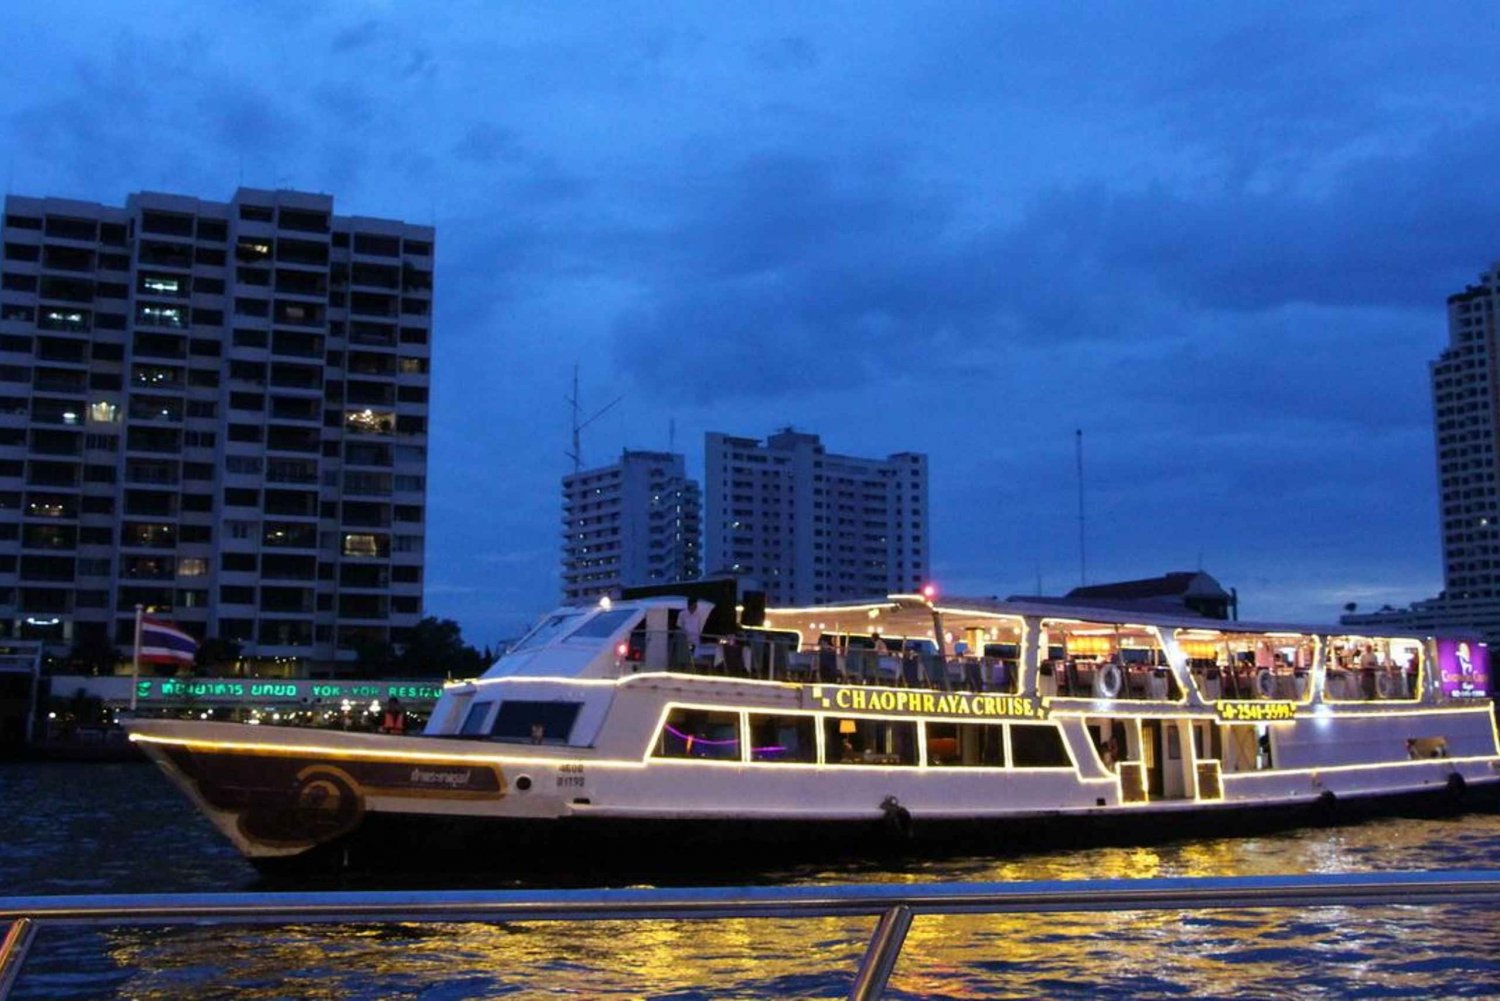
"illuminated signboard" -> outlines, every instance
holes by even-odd
[[[812,697],[820,708],[851,711],[903,715],[944,716],[978,719],[1040,719],[1046,717],[1046,709],[1037,699],[1026,696],[993,693],[931,692],[855,687],[813,686]]]
[[[411,702],[435,701],[442,695],[442,686],[434,683],[264,679],[167,678],[163,679],[139,679],[136,683],[137,700],[150,701],[247,702],[306,703],[378,700],[382,702],[392,697]]]
[[[1218,701],[1216,707],[1220,718],[1226,721],[1245,722],[1266,722],[1292,720],[1296,713],[1296,703],[1281,701]]]
[[[1455,699],[1488,697],[1489,683],[1488,647],[1483,643],[1465,640],[1439,639],[1437,643],[1437,656],[1442,694],[1446,697]]]

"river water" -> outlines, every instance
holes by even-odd
[[[282,930],[206,928],[42,931],[13,996],[17,999],[340,998],[396,999],[665,998],[843,998],[873,926],[869,919],[756,920],[309,927]],[[923,917],[914,921],[889,994],[900,998],[1095,997],[1500,997],[1500,915],[1482,907],[1449,905],[1225,912]],[[150,765],[0,764],[0,895],[245,890],[264,888],[256,874]],[[1225,839],[892,865],[790,868],[761,876],[762,883],[913,882],[1242,875],[1497,867],[1500,863],[1500,814],[1472,814],[1437,820],[1396,819],[1236,840]],[[687,859],[678,884],[713,881]],[[374,878],[347,888],[388,888]]]

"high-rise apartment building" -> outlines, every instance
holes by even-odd
[[[242,189],[227,203],[156,193],[132,194],[123,208],[54,198],[6,197],[0,287],[0,632],[41,635],[59,643],[104,637],[129,650],[136,604],[169,616],[194,634],[240,642],[246,657],[310,666],[351,659],[364,639],[400,643],[421,615],[434,230],[393,221],[335,215],[328,195]]]
[[[1494,375],[1497,358],[1496,306],[1500,303],[1500,269],[1500,265],[1482,275],[1480,283],[1448,298],[1449,345],[1431,366],[1443,548],[1444,583],[1447,597],[1461,599],[1500,599],[1500,492],[1497,488],[1496,441],[1500,420]]]
[[[684,456],[674,453],[626,450],[617,464],[572,474],[563,479],[563,548],[562,581],[565,602],[578,602],[609,593],[619,587],[695,579],[701,575],[700,538],[701,495],[698,483],[686,476]]]
[[[1481,274],[1479,282],[1447,298],[1448,345],[1430,366],[1442,537],[1444,590],[1438,597],[1414,603],[1410,608],[1342,616],[1341,621],[1353,625],[1366,624],[1429,630],[1459,628],[1479,631],[1493,642],[1500,642],[1500,488],[1497,484],[1497,438],[1500,434],[1500,387],[1496,383],[1496,366],[1500,361],[1500,334],[1497,330],[1497,315],[1500,311],[1500,263]]]
[[[916,453],[897,453],[880,460],[828,454],[818,436],[787,429],[761,440],[714,433],[706,435],[706,512],[705,553],[708,572],[726,571],[759,578],[772,605],[801,605],[915,591],[926,581],[930,563],[927,456]]]

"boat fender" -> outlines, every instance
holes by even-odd
[[[1463,775],[1457,772],[1452,772],[1447,779],[1447,789],[1450,795],[1455,799],[1462,799],[1466,791],[1466,781]]]
[[[1337,807],[1337,795],[1331,790],[1324,789],[1318,797],[1318,809],[1324,820],[1329,821],[1333,820]]]
[[[1262,698],[1269,699],[1275,698],[1276,692],[1276,680],[1271,670],[1267,668],[1261,668],[1256,675],[1255,681],[1256,689]]]
[[[1123,685],[1123,673],[1119,665],[1111,662],[1103,666],[1100,670],[1097,683],[1100,696],[1107,698],[1116,698],[1121,692]]]
[[[910,812],[900,804],[896,796],[888,794],[882,802],[880,806],[883,813],[883,822],[888,832],[895,837],[901,840],[911,839],[912,833],[912,818]]]

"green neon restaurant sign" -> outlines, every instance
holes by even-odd
[[[442,685],[428,682],[331,681],[327,680],[168,678],[164,679],[139,679],[136,683],[137,701],[176,702],[188,701],[241,703],[245,702],[288,703],[304,704],[348,701],[385,700],[393,697],[408,702],[435,702],[442,693]]]

